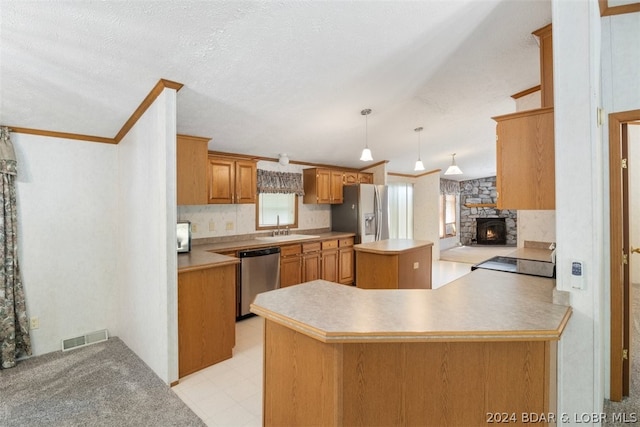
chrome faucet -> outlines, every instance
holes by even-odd
[[[273,236],[279,236],[281,233],[280,228],[280,224],[279,215],[277,215],[277,226],[276,224],[277,229],[273,231]]]

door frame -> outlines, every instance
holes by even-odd
[[[628,169],[622,169],[622,160],[626,154],[626,147],[623,143],[623,124],[640,120],[640,109],[609,114],[609,165],[610,239],[610,295],[611,299],[610,312],[611,321],[610,328],[610,401],[620,401],[624,396],[629,394],[630,362],[632,354],[625,361],[622,356],[624,348],[629,349],[630,309],[628,264],[623,263],[624,255],[628,258],[630,254],[628,238],[624,231],[628,223],[628,205],[625,200],[629,196],[624,194],[623,187]]]

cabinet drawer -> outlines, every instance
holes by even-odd
[[[339,246],[340,248],[345,247],[353,246],[354,242],[354,238],[352,237],[348,238],[340,239],[339,242]]]
[[[324,250],[329,249],[333,249],[338,248],[338,240],[329,240],[327,241],[323,241],[322,244],[322,249]]]
[[[301,246],[300,244],[296,244],[294,245],[282,246],[281,249],[281,257],[292,256],[299,255],[301,252]]]
[[[319,242],[311,242],[309,243],[303,243],[302,245],[302,249],[303,253],[317,252],[321,250],[321,243]]]

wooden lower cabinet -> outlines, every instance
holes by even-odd
[[[498,423],[492,414],[516,414],[509,424],[526,425],[523,414],[554,414],[556,410],[556,341],[403,342],[381,343],[325,343],[265,319],[264,374],[264,426],[374,426],[480,426]],[[555,425],[543,422],[536,425]]]
[[[307,254],[303,255],[303,276],[302,283],[315,280],[320,279],[320,270],[321,260],[320,253],[315,253],[311,254]]]
[[[280,287],[286,287],[302,283],[302,261],[301,254],[302,248],[300,244],[295,244],[281,247],[280,268]]]
[[[338,240],[322,241],[321,270],[321,278],[328,281],[335,282],[339,282],[339,263]]]
[[[179,374],[180,378],[221,361],[232,357],[232,350],[235,344],[236,292],[236,264],[199,270],[183,272],[178,274],[178,337],[179,359]]]
[[[354,239],[351,237],[339,240],[335,239],[321,242],[317,241],[299,244],[282,246],[280,262],[280,287],[285,287],[315,280],[322,279],[343,284],[354,284],[354,269],[355,265],[353,243]]]
[[[351,237],[339,240],[338,262],[339,263],[338,270],[338,283],[349,285],[353,285],[355,278],[355,274],[354,270],[355,264],[355,254],[353,246],[354,244],[354,237]]]

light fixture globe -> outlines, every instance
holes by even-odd
[[[452,153],[452,163],[448,168],[445,173],[445,175],[460,175],[464,173],[461,170],[457,165],[455,161],[455,157],[456,153]]]
[[[361,155],[360,160],[363,161],[371,161],[373,160],[371,150],[368,148],[364,148]]]
[[[373,110],[369,109],[363,109],[360,114],[365,116],[365,147],[362,152],[360,159],[362,161],[372,161],[373,159],[371,151],[368,146],[368,116],[371,112]]]
[[[279,155],[279,159],[278,161],[280,165],[285,166],[289,164],[289,159],[286,153],[282,153],[280,154]]]

